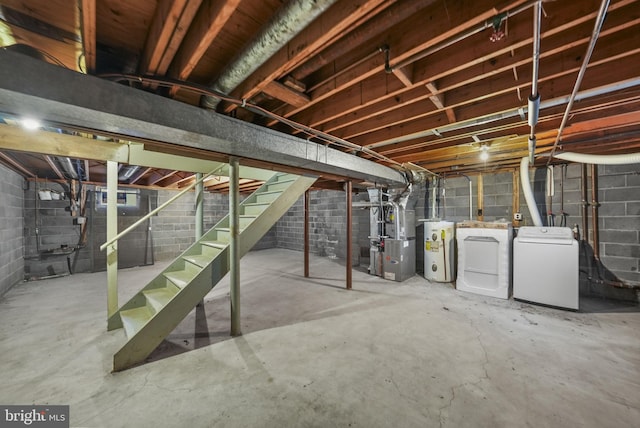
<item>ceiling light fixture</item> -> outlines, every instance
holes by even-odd
[[[37,120],[32,118],[25,118],[19,121],[22,127],[30,131],[35,130],[41,127],[41,123]]]
[[[488,160],[489,156],[489,151],[488,153],[489,147],[489,146],[485,144],[482,144],[480,147],[481,150],[480,157],[481,160],[484,161]]]

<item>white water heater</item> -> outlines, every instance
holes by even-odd
[[[424,220],[424,276],[427,280],[439,282],[451,282],[455,280],[455,223],[450,221],[443,221],[436,219]]]

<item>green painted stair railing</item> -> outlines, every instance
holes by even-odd
[[[229,271],[229,261],[228,252],[230,235],[229,226],[228,214],[183,253],[108,319],[108,330],[124,328],[128,340],[121,349],[114,355],[113,366],[114,371],[124,370],[143,361]],[[315,178],[282,173],[276,173],[258,189],[240,204],[240,220],[239,249],[241,257],[249,251],[258,241],[314,182]]]

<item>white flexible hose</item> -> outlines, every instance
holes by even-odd
[[[520,167],[521,184],[524,196],[531,216],[533,220],[535,226],[539,227],[543,226],[542,220],[539,212],[536,205],[533,193],[531,186],[529,175],[529,157],[527,156],[522,158],[521,162]]]
[[[569,152],[560,153],[554,154],[555,158],[572,162],[588,164],[609,165],[618,165],[640,163],[640,153],[612,155],[598,155],[584,154]]]

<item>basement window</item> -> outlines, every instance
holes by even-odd
[[[117,206],[122,207],[139,207],[140,197],[140,193],[139,189],[118,189],[117,194]],[[97,202],[96,206],[102,206],[106,207],[107,203],[107,189],[97,188],[96,191]]]

